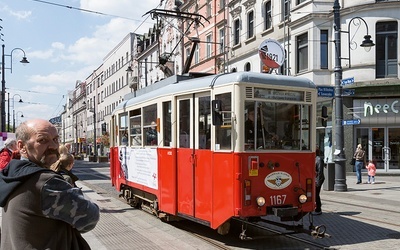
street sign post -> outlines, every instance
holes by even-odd
[[[342,78],[341,83],[342,86],[354,84],[354,77],[352,77],[350,78],[343,79]]]
[[[334,95],[334,87],[331,87],[327,86],[325,87],[319,87],[317,88],[317,92],[319,97],[333,97]]]
[[[355,94],[355,89],[343,89],[343,91],[342,95],[345,96],[354,96]]]
[[[352,120],[343,120],[342,123],[344,125],[357,125],[361,124],[361,119],[354,119]]]

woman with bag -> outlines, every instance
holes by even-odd
[[[363,168],[365,159],[365,152],[363,149],[361,144],[358,144],[356,151],[354,154],[353,158],[355,159],[355,165],[357,180],[356,184],[358,184],[362,183],[362,179],[361,170]]]

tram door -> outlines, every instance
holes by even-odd
[[[180,215],[185,215],[202,219],[208,219],[203,217],[204,213],[208,215],[211,208],[211,201],[210,197],[212,185],[211,184],[211,154],[208,141],[210,129],[210,98],[209,93],[203,93],[184,96],[177,99],[177,179],[177,196],[178,200],[177,208]]]

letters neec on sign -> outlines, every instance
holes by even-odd
[[[379,114],[381,111],[385,113],[392,112],[396,114],[399,113],[399,110],[395,108],[396,104],[400,101],[396,100],[390,104],[386,104],[380,105],[382,104],[376,104],[375,106],[370,102],[364,102],[364,117],[371,116],[375,113]]]

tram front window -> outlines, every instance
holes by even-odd
[[[251,102],[247,101],[246,103],[244,131],[245,143],[245,150],[265,149],[304,150],[309,149],[309,141],[310,132],[309,134],[310,106],[284,103],[262,102]]]

